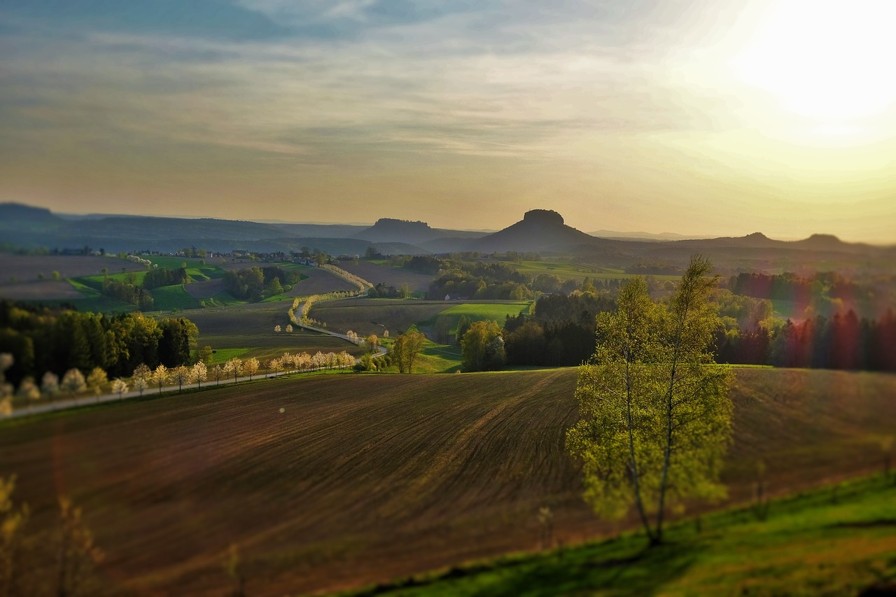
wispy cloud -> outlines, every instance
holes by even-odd
[[[713,211],[712,198],[750,192],[783,200],[793,171],[808,154],[775,152],[750,121],[759,104],[746,102],[714,54],[719,32],[737,26],[738,12],[733,5],[706,0],[458,1],[439,3],[416,0],[233,0],[133,0],[118,3],[95,0],[0,0],[0,178],[16,182],[0,186],[1,199],[23,188],[45,197],[56,171],[75,172],[53,182],[52,189],[82,187],[83,196],[108,194],[97,179],[139,179],[149,188],[161,172],[199,196],[223,192],[208,180],[239,177],[272,196],[292,196],[298,190],[341,197],[359,207],[368,193],[406,197],[429,187],[475,206],[478,196],[499,193],[533,207],[555,196],[587,218],[653,212],[667,216],[699,194],[703,214]],[[91,168],[98,173],[87,183],[77,178]],[[620,198],[618,207],[604,208],[604,198]],[[446,168],[455,173],[450,181],[436,180]],[[788,163],[762,165],[774,155]],[[762,166],[745,170],[751,159]]]

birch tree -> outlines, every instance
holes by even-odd
[[[598,514],[619,518],[634,507],[652,545],[661,543],[667,511],[681,509],[686,498],[713,499],[723,497],[726,489],[717,481],[731,435],[731,402],[727,395],[731,377],[728,369],[715,364],[709,347],[719,320],[709,299],[715,280],[708,277],[710,266],[705,259],[694,257],[669,305],[652,302],[643,279],[633,279],[621,289],[616,312],[600,314],[597,321],[597,346],[592,363],[581,367],[576,392],[581,418],[567,433],[567,449],[583,463],[585,498]]]

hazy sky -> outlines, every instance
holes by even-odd
[[[846,239],[896,243],[896,80],[891,73],[896,44],[888,29],[896,19],[896,4],[888,0],[788,0],[744,2],[735,0],[451,1],[305,0],[0,0],[0,201],[18,201],[70,212],[141,213],[318,222],[370,222],[380,217],[422,219],[437,227],[497,229],[517,221],[528,208],[553,208],[576,228],[736,236],[760,230],[775,238],[795,238],[826,231]]]

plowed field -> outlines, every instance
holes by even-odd
[[[537,507],[550,504],[555,514],[555,537],[567,543],[620,528],[595,519],[581,501],[578,471],[564,454],[564,432],[577,416],[573,395],[577,371],[565,370],[453,375],[348,375],[265,381],[186,395],[123,403],[41,419],[0,424],[0,475],[16,473],[19,480],[16,495],[33,506],[32,531],[49,535],[56,492],[67,492],[83,510],[108,558],[100,570],[113,593],[224,595],[232,586],[222,570],[223,554],[231,543],[240,546],[250,595],[324,591],[375,582],[512,550],[532,549],[538,545]],[[734,500],[748,497],[758,456],[766,459],[771,491],[784,492],[881,467],[878,438],[896,428],[896,376],[741,368],[734,393],[736,436],[727,477]]]

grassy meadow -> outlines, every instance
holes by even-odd
[[[392,585],[382,585],[362,591],[357,595],[546,595],[569,594],[639,595],[657,594],[672,595],[813,595],[858,594],[872,587],[892,586],[896,581],[896,538],[893,505],[896,501],[896,477],[886,478],[879,475],[817,489],[772,502],[767,519],[760,519],[748,508],[736,508],[673,524],[668,530],[666,545],[645,551],[643,537],[634,533],[569,549],[559,548],[539,554],[516,555],[451,570],[440,574],[406,579]]]
[[[554,513],[554,540],[568,547],[630,529],[634,521],[610,522],[596,519],[582,501],[578,468],[564,453],[564,433],[578,415],[573,397],[576,369],[446,375],[309,375],[136,400],[0,423],[0,474],[19,476],[16,497],[32,505],[31,530],[43,541],[53,532],[52,512],[57,493],[66,492],[79,504],[107,557],[99,572],[112,593],[220,594],[233,589],[221,565],[231,543],[239,548],[250,594],[279,594],[337,590],[389,581],[507,553],[536,550],[539,544],[538,508],[548,505]],[[896,377],[882,374],[747,368],[736,369],[734,439],[724,477],[731,494],[720,506],[750,503],[758,459],[766,461],[769,493],[784,495],[882,469],[880,439],[896,428]],[[738,564],[729,550],[750,540],[749,528],[720,543],[695,544],[656,573],[689,569],[708,573]],[[855,524],[827,530],[852,543],[830,544],[857,556],[862,544],[874,562],[878,552],[892,553],[886,529],[867,528],[860,512]],[[769,543],[759,565],[790,567],[795,557],[788,546]],[[692,578],[681,588],[722,586],[725,577],[684,577],[681,573],[666,578]],[[886,494],[858,508],[874,520],[885,517]],[[635,538],[615,552],[602,551],[596,558],[629,559],[638,543]],[[656,563],[648,557],[625,573],[649,578]],[[718,523],[705,522],[704,533],[714,538]],[[690,567],[691,560],[711,557],[709,566]],[[705,512],[711,506],[694,504],[689,514]],[[780,520],[775,513],[766,525],[774,529]],[[811,535],[812,513],[802,523]],[[571,564],[569,577],[582,571]],[[781,526],[782,537],[795,534]]]

